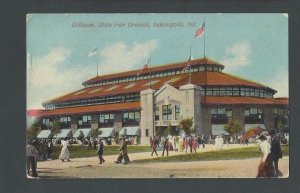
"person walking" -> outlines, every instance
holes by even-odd
[[[36,168],[37,164],[38,151],[36,147],[37,145],[37,141],[33,140],[35,141],[29,141],[27,146],[26,147],[27,168],[27,175],[30,179],[32,177],[37,178],[38,176]],[[31,174],[30,172],[31,169]]]
[[[280,158],[282,158],[282,152],[280,144],[280,141],[277,135],[276,134],[275,130],[271,130],[270,132],[269,130],[269,134],[271,138],[271,153],[273,162],[275,169],[275,176],[281,176],[282,174],[278,168],[278,163]]]
[[[168,151],[169,152],[168,146],[169,142],[168,137],[164,137],[162,141],[163,143],[163,149],[162,156],[164,156],[165,149],[167,153],[167,157],[169,155]]]
[[[95,139],[93,139],[93,149],[96,150],[97,148],[97,140]]]
[[[181,136],[178,142],[178,147],[180,152],[183,152],[184,148],[184,140]]]
[[[51,139],[49,139],[48,142],[47,147],[48,145],[47,151],[47,155],[48,159],[52,160],[51,159],[51,155],[53,151],[53,149],[54,147]]]
[[[188,137],[188,141],[190,152],[191,153],[192,153],[193,147],[192,148],[193,138],[191,137],[192,136]]]
[[[196,152],[197,147],[198,149],[198,140],[195,136],[192,140],[192,148],[194,151],[195,154]]]
[[[156,148],[157,150],[157,144],[158,142],[155,136],[154,136],[152,140],[151,141],[151,145],[152,151],[151,155],[152,157],[154,152],[155,153],[157,157],[158,155]]]
[[[97,152],[99,159],[99,164],[101,164],[105,162],[105,160],[103,158],[104,146],[101,138],[100,138],[98,143],[98,145],[99,143]]]
[[[274,167],[272,162],[271,147],[267,140],[267,138],[263,135],[258,138],[259,139],[258,143],[259,143],[260,150],[263,154],[260,164],[259,163],[258,169],[257,178],[266,177],[274,177],[275,173],[274,172]]]
[[[124,164],[126,164],[130,163],[130,160],[128,156],[127,147],[127,142],[125,141],[126,140],[122,138],[120,142],[119,155],[116,161],[114,162],[117,164],[121,163],[124,158]]]
[[[65,140],[61,140],[61,144],[62,148],[59,158],[63,163],[65,161],[63,160],[72,161],[68,158],[70,158],[70,154],[68,148],[69,141],[68,143],[68,138],[65,138]]]

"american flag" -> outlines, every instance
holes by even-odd
[[[95,48],[88,53],[88,57],[92,57],[92,56],[96,55],[98,50],[96,46]]]
[[[186,63],[188,64],[181,70],[185,71],[190,69],[190,62]]]
[[[200,37],[205,33],[205,23],[203,23],[202,27],[198,29],[197,30],[195,34],[195,38],[199,38]]]

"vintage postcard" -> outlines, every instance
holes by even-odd
[[[27,28],[27,96],[26,159],[27,166],[26,171],[27,178],[37,179],[52,178],[289,178],[289,126],[288,57],[288,13],[266,14],[224,14],[220,13],[202,14],[178,14],[174,13],[164,14],[117,14],[113,14],[28,14],[26,18]]]

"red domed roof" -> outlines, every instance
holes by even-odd
[[[83,99],[92,98],[103,96],[121,95],[122,94],[138,93],[143,90],[149,88],[149,80],[136,80],[138,81],[133,81],[113,84],[101,86],[85,88],[45,102],[46,103],[53,103],[66,101]],[[229,87],[238,86],[252,87],[259,88],[263,88],[275,93],[276,91],[270,88],[258,83],[243,79],[227,74],[220,72],[194,72],[191,76],[191,83],[200,86],[231,86]],[[175,75],[155,78],[151,79],[153,89],[157,90],[165,84],[169,84],[177,88],[183,85],[188,84],[189,80],[189,74],[181,74],[179,75]]]

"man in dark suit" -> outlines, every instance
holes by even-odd
[[[271,151],[272,159],[274,164],[275,170],[275,175],[280,177],[281,173],[278,168],[278,164],[279,158],[282,158],[282,151],[280,145],[280,141],[277,135],[276,134],[275,130],[271,130],[270,129],[269,134],[271,137]]]
[[[52,139],[50,139],[48,140],[47,149],[48,159],[51,159],[51,155],[53,151],[53,146]]]
[[[102,139],[100,138],[98,143],[99,143],[98,149],[97,152],[99,159],[99,164],[101,164],[105,162],[105,160],[103,158],[103,154],[104,150],[102,149],[104,149]]]
[[[169,154],[169,150],[168,152],[169,148],[169,144],[168,146],[169,142],[169,141],[168,137],[164,137],[162,141],[163,143],[163,149],[162,156],[164,156],[164,153],[166,149],[167,155],[168,157]]]

